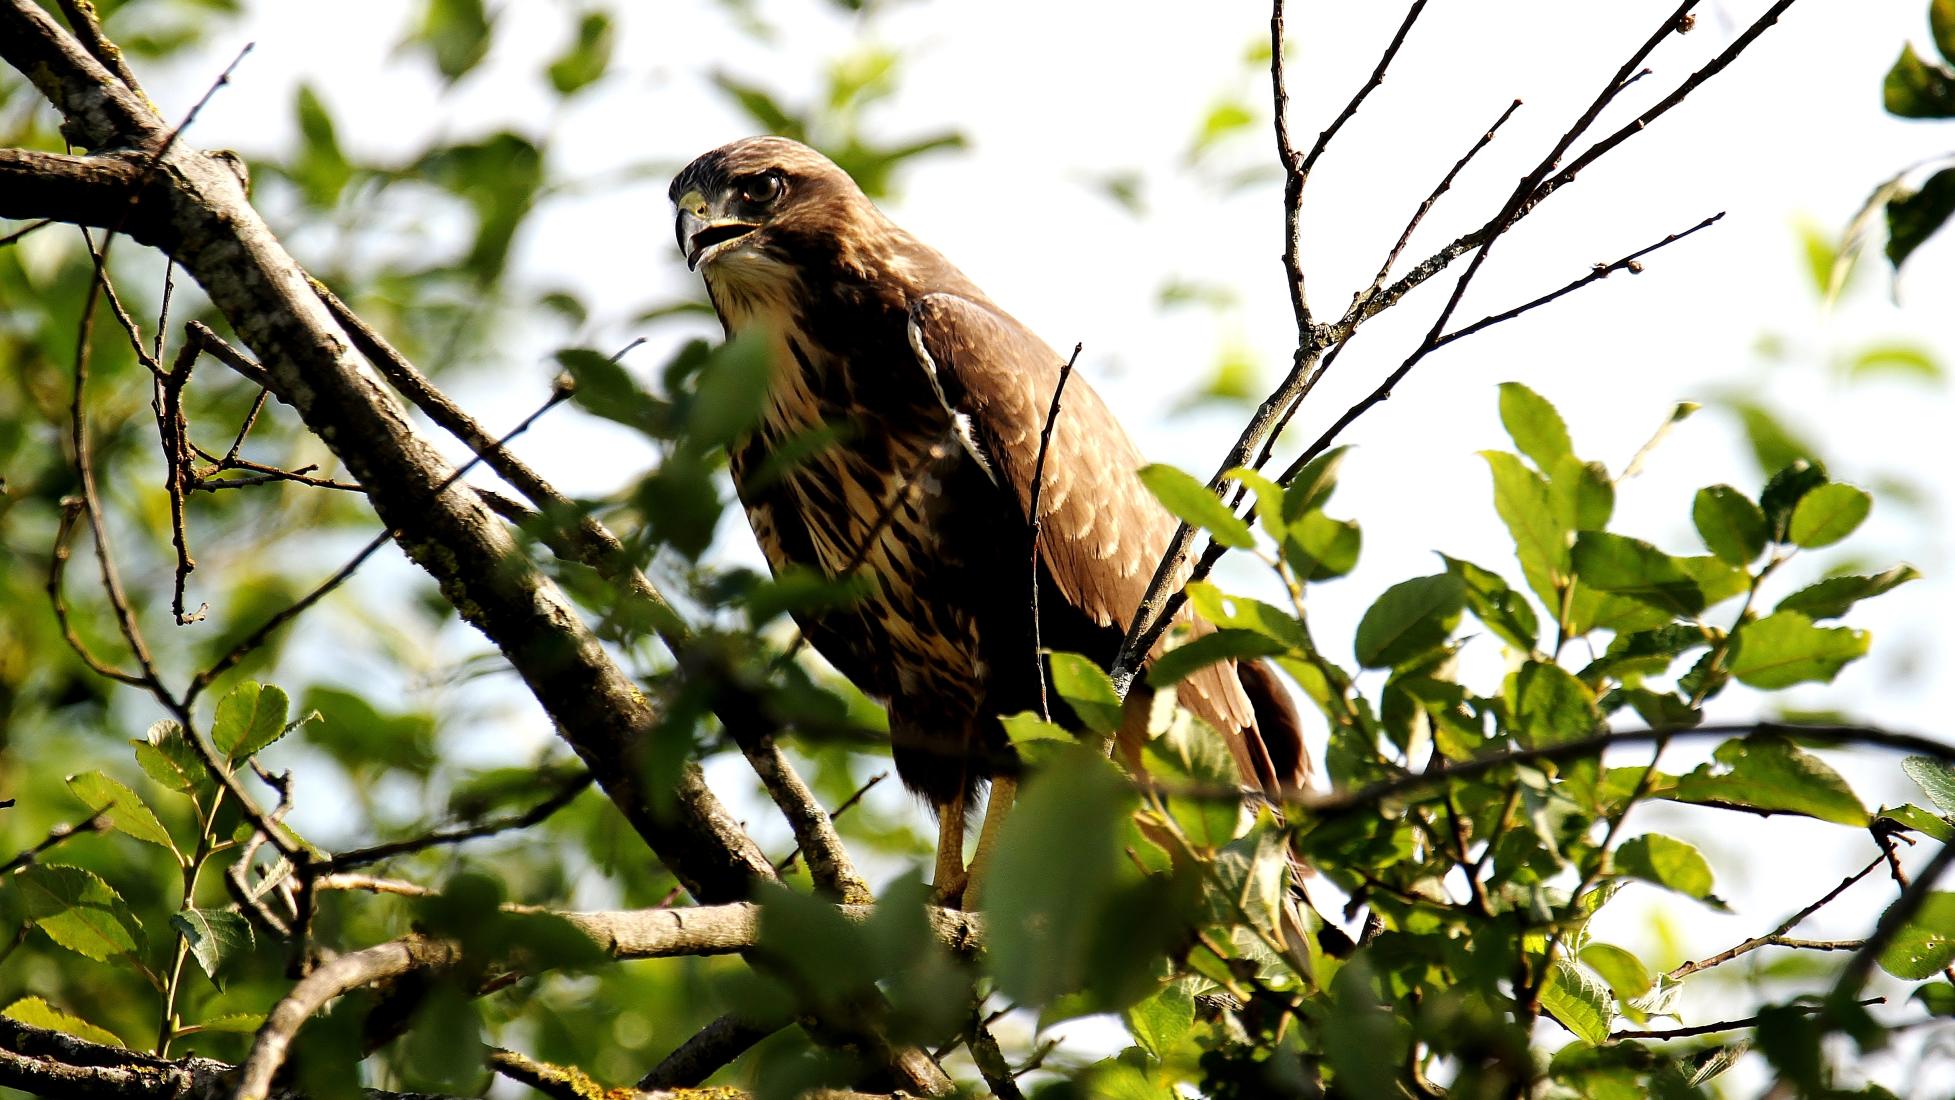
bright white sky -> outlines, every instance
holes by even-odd
[[[675,166],[750,129],[700,77],[717,66],[803,103],[817,93],[820,65],[861,38],[900,48],[909,59],[900,94],[871,117],[886,136],[962,129],[973,147],[908,171],[890,211],[1059,348],[1084,341],[1083,368],[1151,454],[1207,476],[1235,435],[1241,409],[1168,416],[1229,344],[1248,350],[1272,385],[1294,342],[1279,265],[1280,196],[1273,178],[1228,196],[1182,158],[1206,110],[1225,97],[1250,101],[1264,118],[1212,159],[1216,166],[1272,165],[1264,74],[1242,60],[1268,30],[1263,6],[1004,0],[893,5],[863,30],[820,0],[757,4],[783,30],[773,47],[757,45],[704,0],[626,6],[613,75],[558,116],[537,75],[569,30],[564,4],[510,0],[490,62],[446,96],[421,61],[393,53],[403,5],[348,0],[335,4],[262,4],[204,66],[151,86],[178,111],[246,38],[258,47],[197,127],[199,144],[261,151],[291,139],[291,86],[307,79],[335,110],[343,143],[370,156],[418,148],[427,132],[552,131],[559,173],[592,176],[651,160]],[[1813,304],[1793,226],[1802,217],[1836,232],[1880,178],[1955,145],[1955,126],[1894,121],[1879,111],[1879,80],[1906,38],[1926,42],[1925,0],[1804,0],[1739,63],[1548,202],[1500,247],[1460,313],[1467,320],[1506,308],[1721,210],[1724,223],[1558,305],[1437,354],[1356,427],[1335,512],[1360,519],[1367,537],[1361,570],[1316,597],[1317,636],[1343,646],[1366,602],[1388,583],[1435,570],[1437,548],[1518,577],[1477,449],[1506,446],[1495,412],[1495,384],[1519,378],[1561,406],[1581,452],[1619,469],[1676,402],[1738,390],[1766,400],[1823,443],[1841,480],[1907,476],[1932,496],[1925,512],[1880,505],[1856,552],[1876,568],[1904,557],[1930,577],[1854,616],[1876,632],[1876,658],[1790,698],[1919,732],[1939,733],[1947,706],[1933,690],[1951,658],[1944,624],[1955,617],[1947,526],[1955,461],[1949,388],[1893,380],[1845,386],[1824,369],[1830,355],[1876,338],[1903,337],[1950,354],[1955,237],[1934,242],[1912,262],[1896,308],[1875,270],[1828,320]],[[1527,104],[1433,214],[1407,254],[1418,258],[1485,216],[1672,5],[1668,0],[1435,0],[1383,85],[1323,160],[1307,198],[1305,254],[1318,311],[1334,311],[1370,274],[1420,198],[1512,98]],[[575,341],[610,348],[640,334],[622,323],[641,307],[694,292],[673,248],[663,178],[546,208],[516,247],[519,279],[578,287],[600,321]],[[1686,957],[1711,952],[1772,924],[1864,860],[1865,839],[1801,821],[1655,808],[1638,822],[1672,828],[1705,844],[1737,919],[1665,900]],[[1680,552],[1699,552],[1687,520],[1690,491],[1717,480],[1758,487],[1734,420],[1708,412],[1685,424],[1620,499],[1617,527]],[[1369,72],[1403,6],[1298,1],[1291,14],[1294,131],[1305,145]],[[565,412],[534,432],[526,448],[561,486],[595,495],[622,485],[643,452],[622,435]],[[1303,416],[1305,442],[1396,363],[1448,292],[1436,286],[1363,336]],[[1600,133],[1661,96],[1768,4],[1707,2],[1695,33],[1666,43]],[[492,423],[511,422],[538,401],[563,334],[531,329],[465,395]],[[1918,797],[1889,757],[1840,763],[1869,804]],[[1234,310],[1158,309],[1155,294],[1168,279],[1222,284],[1240,299]],[[1093,178],[1136,169],[1145,179],[1146,214],[1137,220],[1094,189]],[[1886,894],[1869,885],[1863,904],[1809,934],[1852,934]],[[1649,946],[1628,897],[1602,932]],[[683,334],[666,325],[632,361],[648,371]],[[1770,370],[1754,348],[1767,331],[1785,337],[1793,358]],[[1736,690],[1717,710],[1728,719],[1756,713],[1756,699]],[[725,552],[752,558],[746,531],[730,523]],[[1709,747],[1676,749],[1667,764],[1682,765]],[[527,737],[546,737],[544,723],[519,714]]]

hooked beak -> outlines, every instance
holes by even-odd
[[[689,269],[696,270],[706,254],[718,245],[738,239],[760,228],[757,224],[728,219],[722,220],[709,220],[687,209],[681,209],[677,216],[676,233],[680,249],[685,254]]]

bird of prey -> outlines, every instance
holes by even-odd
[[[800,142],[756,136],[705,153],[681,171],[670,186],[679,247],[705,284],[728,338],[754,333],[770,356],[771,380],[760,421],[729,449],[732,478],[763,552],[776,573],[796,566],[838,578],[863,569],[873,582],[852,606],[795,616],[807,640],[844,675],[887,706],[895,768],[907,786],[933,804],[940,826],[935,885],[951,901],[982,871],[1015,788],[1015,760],[998,716],[1038,709],[1030,509],[1040,441],[1063,364],[1060,356],[933,250],[891,222],[837,165]],[[1136,476],[1143,460],[1093,388],[1074,377],[1052,426],[1038,499],[1037,599],[1040,644],[1109,664],[1177,524]],[[1308,769],[1295,709],[1267,665],[1225,661],[1180,683],[1178,701],[1222,732],[1247,784],[1272,793],[1300,787]],[[986,782],[992,782],[990,805],[968,878],[962,857],[966,820]]]

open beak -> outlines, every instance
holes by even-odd
[[[677,216],[676,231],[679,247],[686,257],[689,269],[696,270],[705,254],[716,246],[742,237],[759,228],[757,224],[732,220],[707,220],[689,210],[681,209]]]

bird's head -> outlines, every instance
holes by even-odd
[[[792,270],[795,242],[833,234],[836,227],[869,207],[867,199],[844,171],[818,152],[798,142],[778,137],[754,137],[733,142],[698,157],[675,177],[668,192],[675,207],[677,241],[689,267],[719,278],[754,283]]]

